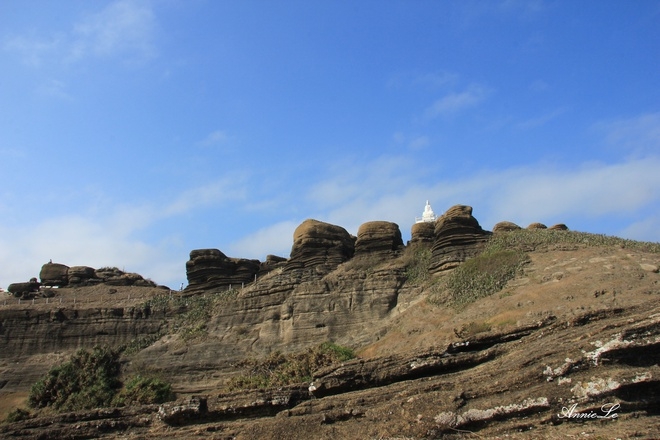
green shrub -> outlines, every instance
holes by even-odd
[[[114,401],[115,404],[120,406],[134,404],[158,404],[173,400],[174,396],[170,384],[157,377],[153,377],[137,375],[129,379]]]
[[[72,411],[135,403],[161,403],[173,398],[170,384],[156,377],[138,376],[131,378],[123,389],[119,379],[120,371],[119,357],[122,350],[96,347],[91,352],[80,348],[69,361],[54,367],[41,379],[32,386],[28,398],[28,406],[35,408],[51,407],[59,411]]]
[[[62,411],[85,409],[108,406],[111,402],[117,390],[121,385],[118,378],[120,368],[119,359],[120,350],[96,347],[91,352],[81,349],[72,356],[71,360],[53,368],[40,380],[33,385],[30,391],[27,404],[35,409],[49,406]]]
[[[9,412],[5,420],[6,423],[12,423],[24,420],[30,418],[30,413],[29,411],[22,408],[17,408]]]
[[[351,349],[330,342],[326,342],[303,352],[285,355],[278,351],[271,354],[262,360],[246,360],[241,365],[247,369],[245,373],[231,379],[228,384],[229,390],[244,389],[261,389],[298,383],[310,382],[313,372],[323,367],[354,358],[355,356]]]

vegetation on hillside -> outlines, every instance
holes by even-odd
[[[311,380],[313,372],[323,367],[354,358],[355,356],[351,349],[329,342],[310,348],[303,352],[284,355],[278,351],[272,353],[264,359],[258,360],[246,360],[241,365],[246,371],[230,380],[227,387],[231,390],[246,389],[263,389],[276,386],[281,386],[307,382]]]
[[[145,305],[152,310],[175,310],[178,312],[172,325],[172,331],[179,334],[185,342],[189,342],[193,340],[201,339],[207,335],[207,322],[212,316],[217,305],[225,303],[234,299],[240,292],[236,289],[229,289],[222,292],[208,294],[187,296],[180,296],[160,295],[149,300]]]
[[[122,350],[102,347],[96,347],[90,351],[81,348],[66,362],[54,367],[41,379],[32,386],[28,398],[28,405],[33,408],[41,408],[50,407],[58,411],[71,411],[134,404],[160,403],[173,399],[173,394],[169,384],[157,377],[139,376],[131,378],[124,385],[120,380],[121,365],[119,359]]]
[[[502,289],[508,281],[516,277],[529,260],[528,252],[550,248],[556,249],[580,246],[588,247],[601,246],[611,246],[646,252],[660,253],[660,243],[642,242],[597,234],[570,231],[548,230],[530,230],[522,229],[516,231],[494,234],[490,239],[481,254],[466,261],[447,275],[437,280],[428,280],[432,291],[428,301],[436,305],[447,305],[460,309],[479,299],[496,293]],[[409,264],[409,270],[415,266]]]

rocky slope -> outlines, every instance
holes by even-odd
[[[0,426],[0,435],[22,438],[468,438],[578,438],[585,436],[654,438],[660,436],[659,350],[660,346],[660,255],[655,247],[629,247],[627,243],[600,246],[575,241],[549,242],[526,247],[529,263],[498,292],[461,308],[450,307],[440,287],[449,269],[478,254],[493,234],[480,228],[469,207],[453,207],[430,228],[415,224],[411,242],[404,247],[397,226],[387,222],[369,222],[353,237],[342,228],[310,220],[296,230],[290,259],[250,264],[249,275],[237,269],[241,262],[217,252],[192,252],[188,267],[191,287],[180,293],[145,287],[100,285],[58,290],[56,297],[0,306],[2,344],[7,356],[0,361],[0,410],[20,405],[32,381],[74,348],[102,343],[116,345],[139,342],[137,353],[126,358],[126,371],[155,371],[172,381],[180,400],[168,404],[46,415]],[[243,358],[263,356],[275,350],[296,351],[329,340],[357,349],[359,358],[315,372],[311,381],[283,388],[228,392],[224,385]],[[512,224],[493,229],[498,234],[518,229]],[[421,260],[426,276],[412,270]],[[601,416],[587,420],[575,414]]]

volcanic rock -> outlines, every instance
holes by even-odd
[[[548,228],[550,230],[554,230],[567,231],[568,229],[568,228],[565,224],[561,223],[560,224],[556,224]]]
[[[297,269],[317,267],[322,266],[326,269],[331,270],[352,257],[355,251],[355,239],[342,227],[312,219],[307,219],[294,230],[294,241],[290,257],[284,269],[286,271]]]
[[[410,244],[421,243],[432,243],[434,239],[435,222],[420,222],[412,225],[411,230],[411,239]]]
[[[91,267],[87,266],[74,266],[69,268],[68,273],[68,283],[73,285],[86,283],[86,282],[95,277],[95,269]],[[100,278],[98,281],[101,282]]]
[[[467,259],[475,256],[480,252],[491,233],[482,229],[477,220],[472,215],[472,207],[463,205],[455,205],[448,210],[436,221],[434,233],[435,237],[432,252],[430,271],[435,273],[454,268]]]
[[[528,230],[547,229],[547,226],[542,223],[536,222],[535,223],[531,223],[527,228]]]
[[[40,284],[34,280],[29,282],[25,282],[13,283],[8,286],[8,291],[17,297],[39,291]]]
[[[403,244],[401,232],[398,225],[395,223],[383,221],[371,221],[363,224],[359,227],[355,247],[355,256],[370,254],[389,254],[403,248]]]
[[[493,227],[493,233],[508,232],[509,232],[522,229],[521,227],[516,224],[512,222],[507,221],[503,221],[498,223]]]
[[[39,277],[43,285],[50,286],[55,286],[59,287],[66,286],[68,282],[68,271],[69,267],[63,264],[55,263],[50,262],[43,265],[41,269]]]
[[[243,283],[248,283],[254,280],[255,275],[260,271],[260,262],[257,260],[230,258],[217,249],[201,249],[191,251],[190,255],[190,259],[186,264],[186,271],[189,284],[185,291],[206,290],[206,289],[217,290],[225,290],[232,286],[239,286]]]

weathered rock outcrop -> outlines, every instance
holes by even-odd
[[[434,240],[435,236],[435,222],[420,222],[412,225],[411,230],[411,239],[410,244],[424,243],[428,243],[432,244]]]
[[[68,271],[69,267],[63,264],[55,263],[47,263],[42,266],[39,277],[43,285],[50,286],[55,286],[60,287],[68,285]]]
[[[42,266],[40,273],[41,284],[45,286],[60,287],[76,287],[103,284],[118,286],[126,286],[155,287],[156,285],[153,281],[147,280],[137,273],[127,273],[115,267],[107,267],[96,269],[86,266],[76,266],[70,267],[66,265],[57,263],[47,263]]]
[[[509,232],[519,230],[523,229],[522,228],[516,224],[512,222],[507,221],[503,221],[498,223],[493,227],[493,233]]]
[[[569,229],[565,224],[561,223],[560,224],[556,224],[548,228],[550,230],[555,230],[566,231]]]
[[[291,252],[290,258],[284,268],[285,272],[296,269],[306,269],[320,267],[327,271],[334,269],[340,264],[350,259],[355,254],[355,239],[342,227],[312,219],[307,219],[294,230],[294,241]]]
[[[19,297],[24,295],[28,295],[35,292],[39,291],[40,286],[39,282],[35,281],[28,282],[13,283],[8,286],[8,292],[12,293],[14,296]]]
[[[217,249],[200,249],[191,251],[190,255],[190,259],[186,264],[186,271],[189,284],[185,291],[192,292],[206,290],[212,291],[217,290],[226,290],[231,286],[240,286],[244,283],[248,283],[254,281],[255,275],[262,269],[261,264],[258,260],[230,258]]]
[[[355,244],[355,256],[387,254],[402,250],[403,244],[401,232],[398,225],[395,223],[383,221],[371,221],[363,224],[359,227]]]
[[[435,237],[432,249],[432,256],[430,269],[433,274],[456,267],[467,259],[475,256],[480,252],[491,233],[482,229],[477,220],[472,215],[472,207],[463,205],[456,205],[449,209],[436,221],[434,232]]]
[[[538,222],[534,222],[527,226],[527,230],[547,229],[547,227],[545,224]]]

